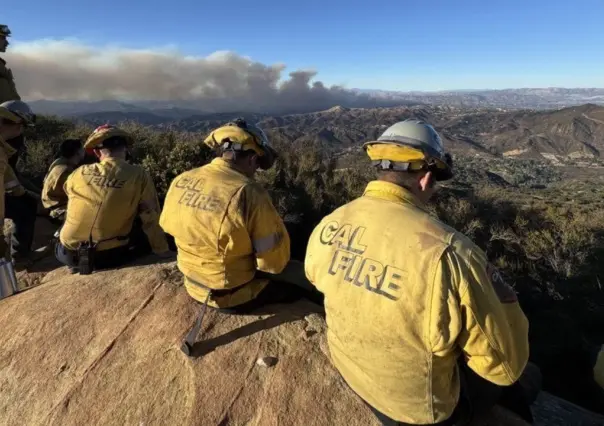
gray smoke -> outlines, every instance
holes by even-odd
[[[23,99],[82,100],[88,101],[114,99],[134,101],[138,100],[185,101],[209,112],[234,111],[275,112],[325,109],[335,105],[351,107],[365,107],[385,105],[387,101],[375,99],[367,95],[361,95],[338,86],[328,87],[319,81],[312,81],[317,72],[301,70],[289,73],[289,78],[282,79],[285,65],[266,65],[230,52],[217,52],[204,58],[187,56],[175,50],[139,50],[119,48],[96,48],[74,41],[38,41],[10,46],[6,58],[14,72],[18,89]]]

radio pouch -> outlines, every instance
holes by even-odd
[[[96,249],[96,245],[90,241],[88,242],[80,243],[77,251],[78,255],[78,270],[81,275],[87,275],[91,274],[94,270],[94,260]]]

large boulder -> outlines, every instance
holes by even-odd
[[[174,263],[153,264],[149,258],[149,264],[142,263],[117,270],[98,272],[88,276],[70,275],[64,267],[43,275],[38,285],[0,302],[0,424],[9,426],[36,425],[232,425],[331,425],[362,426],[378,424],[369,410],[347,387],[330,363],[325,340],[325,323],[316,305],[305,301],[290,305],[277,305],[248,316],[234,316],[208,311],[203,326],[203,336],[195,346],[193,358],[186,357],[179,349],[182,340],[198,314],[199,306],[187,295]],[[559,403],[546,395],[537,403],[549,417],[545,419],[536,414],[540,424],[602,424],[577,421],[576,415],[560,409]],[[487,425],[520,425],[524,423],[505,411],[496,409]],[[276,365],[264,366],[256,361],[264,357],[276,357]]]

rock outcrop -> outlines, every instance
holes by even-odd
[[[253,315],[231,316],[210,311],[204,320],[203,337],[194,347],[194,357],[188,358],[178,348],[200,309],[186,294],[174,263],[155,263],[149,258],[149,264],[139,264],[112,271],[101,271],[88,276],[70,275],[65,268],[53,270],[40,279],[38,285],[0,302],[0,395],[0,424],[9,426],[34,425],[239,425],[334,425],[361,426],[378,424],[369,410],[348,388],[330,364],[325,339],[325,323],[317,306],[305,300],[292,305],[275,305]],[[539,425],[602,425],[603,419],[543,393],[534,409]],[[486,425],[521,425],[525,423],[497,408]],[[258,359],[271,359],[265,367]]]

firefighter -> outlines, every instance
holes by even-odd
[[[42,203],[45,209],[48,209],[50,218],[58,223],[62,223],[64,220],[68,198],[64,188],[64,184],[69,176],[80,164],[84,158],[85,153],[83,146],[82,141],[78,139],[67,139],[60,144],[58,156],[51,165],[44,179],[42,194]]]
[[[89,273],[96,269],[103,269],[117,267],[135,258],[152,252],[163,257],[169,257],[170,253],[166,237],[158,223],[160,209],[155,187],[150,177],[144,169],[138,166],[129,164],[125,159],[132,139],[128,133],[113,126],[105,125],[99,127],[89,136],[84,145],[84,149],[90,149],[98,159],[98,163],[83,165],[70,174],[64,186],[68,199],[64,223],[60,231],[59,242],[56,246],[55,253],[58,260],[70,267],[72,272]]]
[[[2,193],[0,197],[0,224],[3,230],[4,218],[9,217],[14,221],[17,226],[23,226],[24,222],[19,220],[20,218],[19,212],[15,205],[7,206],[5,200],[7,191],[15,190],[19,187],[18,182],[14,182],[14,174],[9,163],[9,158],[16,154],[16,150],[6,142],[7,140],[17,137],[24,132],[26,126],[33,126],[35,121],[35,117],[28,105],[20,101],[15,102],[7,102],[0,104],[0,189]],[[7,252],[7,244],[5,238],[0,238],[0,255],[9,258],[11,254]],[[27,215],[27,211],[21,213]],[[29,225],[33,228],[33,222]]]
[[[0,103],[0,117],[3,129],[0,136],[3,140],[3,155],[7,163],[2,167],[3,185],[3,218],[10,218],[14,225],[11,236],[13,249],[11,255],[15,263],[15,267],[19,269],[30,264],[39,257],[45,255],[48,247],[43,247],[40,251],[32,252],[32,248],[37,211],[37,196],[25,188],[11,165],[18,152],[9,142],[22,136],[26,127],[35,126],[36,116],[25,102],[17,100]]]
[[[234,313],[247,311],[276,298],[281,289],[275,282],[257,276],[260,271],[270,274],[277,274],[283,271],[290,259],[290,240],[285,225],[274,206],[268,193],[254,178],[258,169],[266,170],[272,167],[276,154],[263,131],[241,118],[213,130],[204,142],[220,154],[209,164],[183,173],[175,178],[169,188],[159,223],[167,234],[174,236],[178,251],[178,265],[184,276],[185,287],[191,297],[206,306]],[[285,291],[294,293],[293,288]],[[283,294],[277,297],[287,297]]]
[[[12,72],[6,65],[6,61],[0,57],[0,103],[12,100],[21,100],[21,99],[17,91]],[[9,45],[8,39],[11,35],[11,32],[7,25],[0,24],[0,53],[5,53],[7,48]]]
[[[517,383],[527,365],[529,352],[527,319],[520,307],[515,293],[476,245],[465,236],[430,215],[426,206],[436,189],[436,183],[453,177],[451,157],[444,150],[441,138],[431,125],[417,120],[407,120],[390,126],[377,140],[365,143],[364,148],[377,172],[377,179],[369,183],[361,197],[339,208],[323,219],[312,233],[307,249],[305,269],[308,279],[324,294],[329,346],[333,363],[348,384],[368,405],[384,425],[431,424],[447,425],[461,422],[472,413],[479,413],[504,400],[503,389]],[[533,395],[527,394],[519,404],[516,397],[509,398],[511,408],[530,420],[529,402]],[[521,394],[514,386],[512,394]]]

